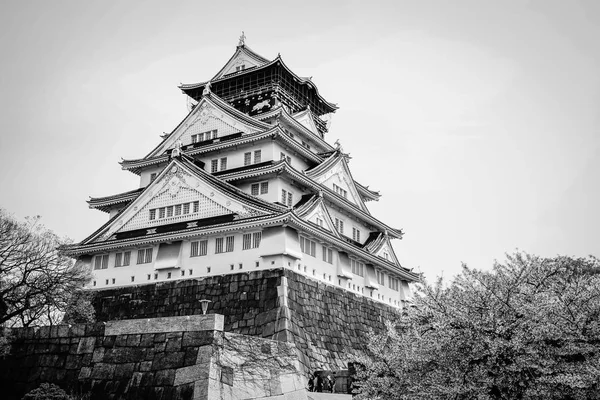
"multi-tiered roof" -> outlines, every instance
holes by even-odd
[[[264,232],[255,257],[257,266],[269,259],[269,266],[276,265],[273,256],[281,257],[282,267],[298,265],[299,271],[316,256],[315,243],[322,247],[324,264],[312,269],[313,275],[343,286],[360,292],[384,289],[384,275],[406,283],[416,280],[417,275],[400,266],[389,239],[402,237],[402,230],[390,227],[370,214],[365,202],[379,199],[379,193],[355,181],[349,167],[349,159],[337,142],[335,148],[325,141],[327,126],[323,117],[338,108],[323,98],[311,80],[297,76],[284,63],[280,56],[270,61],[251,50],[242,40],[231,58],[210,81],[194,84],[184,84],[179,87],[195,104],[188,115],[143,158],[122,160],[122,168],[140,176],[140,188],[123,193],[89,199],[89,206],[110,214],[110,220],[84,240],[68,249],[71,254],[101,270],[108,270],[109,260],[115,259],[115,267],[120,267],[121,253],[155,246],[159,256],[150,259],[156,269],[158,264],[172,268],[190,264],[183,249],[201,237],[208,241],[220,235],[242,235],[250,231]],[[221,261],[218,249],[210,263],[216,265]],[[232,239],[233,256],[248,254],[237,250]],[[334,262],[331,255],[333,250],[337,255]]]

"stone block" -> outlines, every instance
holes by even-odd
[[[141,335],[139,334],[132,334],[134,335],[129,335],[127,336],[126,345],[129,346],[133,347],[138,346],[140,345],[141,337]]]
[[[166,370],[161,370],[156,372],[155,375],[154,385],[157,386],[172,386],[174,382],[175,378],[175,369],[164,369]]]
[[[114,345],[116,347],[126,347],[127,345],[127,335],[123,335],[116,335]]]
[[[93,366],[91,374],[91,379],[104,380],[109,380],[113,378],[116,365],[112,364],[98,363]]]
[[[82,357],[77,355],[68,355],[66,358],[65,365],[65,369],[71,370],[74,369],[79,369],[81,366]]]
[[[78,380],[82,380],[90,378],[92,369],[91,367],[82,367],[78,376]]]
[[[123,363],[125,364],[120,364],[116,365],[114,372],[114,379],[119,379],[128,378],[133,375],[134,370],[135,366],[135,363]]]
[[[197,381],[202,381],[208,379],[209,373],[209,364],[197,364],[190,366],[180,368],[176,370],[173,385],[177,386],[185,384],[193,383]]]
[[[102,345],[104,347],[110,348],[115,346],[116,336],[112,335],[110,336],[106,336],[103,338],[103,342]]]
[[[154,339],[154,334],[142,334],[141,337],[139,346],[142,347],[149,347],[153,345]]]
[[[96,341],[96,337],[83,337],[80,341],[77,350],[77,354],[79,354],[92,353],[94,349]]]
[[[151,371],[152,365],[152,361],[141,361],[139,365],[139,370],[140,372],[144,372]]]
[[[85,324],[75,324],[70,327],[69,332],[69,336],[72,337],[80,337],[85,335]]]
[[[189,366],[195,364],[196,362],[198,351],[198,347],[188,347],[183,351],[185,351],[184,362],[184,366]]]
[[[152,370],[158,370],[175,368],[179,368],[183,367],[184,362],[185,352],[181,352],[165,353],[160,353],[155,355],[154,360],[152,366]]]
[[[144,361],[146,354],[146,350],[142,348],[128,347],[116,347],[111,349],[106,349],[104,354],[103,361],[109,363],[132,363]]]
[[[149,333],[176,332],[211,330],[223,330],[224,316],[217,314],[210,314],[206,315],[194,315],[175,317],[168,317],[144,319],[136,319],[116,321],[110,321],[106,323],[105,331],[106,335],[134,334]]]
[[[182,347],[197,346],[201,346],[205,345],[210,344],[214,341],[214,331],[197,331],[193,332],[183,332]]]
[[[101,347],[97,347],[99,348],[95,348],[92,357],[92,362],[97,363],[97,362],[101,362],[104,356],[105,352],[105,348]]]

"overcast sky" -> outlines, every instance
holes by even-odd
[[[87,208],[86,199],[138,188],[138,176],[119,168],[120,158],[141,158],[158,143],[161,132],[170,132],[187,113],[186,100],[176,85],[207,80],[232,56],[242,29],[251,48],[271,60],[280,52],[286,64],[300,76],[312,76],[324,98],[339,105],[326,138],[332,144],[337,138],[352,157],[350,166],[356,180],[382,193],[379,203],[367,203],[375,216],[405,231],[404,239],[393,244],[403,265],[424,272],[429,277],[455,275],[463,263],[485,269],[517,248],[540,256],[600,254],[600,113],[600,2],[596,1],[368,1],[220,2],[4,1],[0,7],[0,123],[0,206],[17,216],[41,215],[46,226],[79,242],[106,221],[107,214]]]

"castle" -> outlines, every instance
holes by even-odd
[[[280,56],[271,61],[250,50],[242,37],[232,57],[209,81],[179,86],[191,103],[190,113],[143,158],[121,161],[121,168],[139,176],[140,188],[123,193],[89,199],[89,207],[108,213],[109,220],[87,238],[67,250],[95,273],[90,288],[101,289],[283,268],[395,307],[400,307],[417,275],[402,267],[389,241],[403,237],[401,230],[390,227],[370,214],[366,202],[379,199],[379,194],[353,179],[349,166],[349,158],[338,143],[333,147],[324,139],[328,129],[326,118],[338,108],[322,96],[311,79],[299,77],[289,69]]]

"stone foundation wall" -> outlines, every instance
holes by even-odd
[[[97,291],[94,303],[99,320],[105,320],[202,314],[200,299],[211,300],[208,313],[224,314],[224,331],[272,339],[295,344],[300,352],[300,359],[305,371],[346,369],[353,356],[364,352],[369,328],[379,332],[385,328],[385,319],[393,319],[397,310],[380,302],[310,278],[286,268],[209,277],[203,279],[185,280]]]

